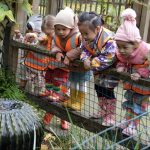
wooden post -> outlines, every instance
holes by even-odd
[[[12,24],[10,23],[8,23],[4,31],[5,32],[4,36],[3,45],[3,52],[4,50],[3,59],[3,67],[5,68],[9,68],[10,66],[10,58],[9,60],[10,56],[10,44],[11,34],[11,30]]]
[[[145,25],[144,29],[143,38],[144,41],[150,42],[150,38],[149,40],[150,36],[149,33],[148,35],[150,28],[150,8],[148,7],[147,9],[145,21]],[[148,2],[148,6],[150,6],[150,0]],[[148,36],[149,36],[149,37],[148,38]]]
[[[39,14],[39,10],[40,0],[33,0],[32,4],[32,8],[33,14]]]
[[[23,0],[18,0],[16,6],[16,21],[19,26],[19,30],[22,32],[25,32],[26,26],[27,15],[26,14],[22,9],[22,6]]]
[[[150,5],[150,0],[144,0],[143,3],[144,4],[148,5],[147,6],[140,4],[139,4],[135,2],[133,5],[133,9],[136,11],[137,15],[137,26],[139,27],[142,39],[147,42],[148,38],[148,31],[150,27],[150,12],[149,8],[146,7]]]
[[[50,0],[46,3],[48,3],[47,6],[46,10],[46,14],[50,14],[55,15],[59,12],[59,10],[63,8],[63,0]]]

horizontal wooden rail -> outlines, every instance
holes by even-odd
[[[89,117],[84,116],[80,113],[75,111],[72,111],[68,109],[68,111],[67,112],[66,108],[62,107],[61,104],[55,103],[51,103],[50,101],[43,98],[39,98],[31,94],[27,94],[27,97],[30,99],[42,109],[53,114],[58,117],[74,124],[82,128],[94,133],[98,133],[108,128],[100,124],[102,123],[97,120],[88,118]],[[122,133],[121,134],[121,129],[117,129],[115,130],[111,130],[107,132],[107,136],[105,135],[100,135],[110,140],[114,140],[115,138],[115,142],[118,142],[123,140],[127,138],[128,138],[128,136]],[[132,139],[127,140],[121,143],[121,145],[126,147],[132,150],[135,146],[137,143],[137,141],[132,138]],[[145,147],[147,146],[142,143],[139,143],[139,145],[140,149]],[[69,114],[71,119],[70,121],[69,117]]]
[[[123,73],[119,73],[114,69],[111,68],[106,70],[99,72],[103,74],[108,74],[112,75],[118,79],[125,81],[131,82],[132,83],[136,83],[140,85],[142,85],[148,87],[150,86],[150,81],[147,80],[142,78],[137,81],[135,81],[131,80],[131,78],[129,74],[124,72]],[[11,44],[12,46],[26,50],[31,51],[44,55],[54,57],[54,55],[49,53],[46,49],[40,48],[41,47],[26,44],[13,40],[12,39]],[[81,71],[83,72],[87,71],[84,69],[83,62],[79,61],[81,60],[76,60],[75,62],[71,63],[71,65],[67,67],[67,66],[65,67],[72,71],[81,72]],[[94,81],[97,83],[100,81],[98,80]]]

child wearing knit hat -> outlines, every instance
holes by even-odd
[[[79,50],[80,42],[80,34],[77,26],[78,18],[70,8],[66,7],[65,9],[61,10],[60,11],[56,16],[56,17],[54,25],[55,33],[54,39],[52,43],[52,48],[51,52],[56,55],[56,60],[64,65],[59,66],[56,64],[57,70],[56,68],[54,73],[54,70],[49,69],[46,74],[46,79],[50,81],[52,79],[56,81],[51,84],[51,85],[53,89],[61,89],[57,91],[57,92],[59,96],[61,91],[62,92],[67,95],[68,91],[67,83],[71,84],[70,85],[70,98],[66,101],[62,103],[64,107],[68,107],[74,110],[76,110],[80,111],[85,98],[85,90],[86,86],[85,84],[88,79],[89,81],[89,71],[86,73],[71,72],[65,67],[69,65],[70,61],[71,62],[74,60],[79,58],[80,54],[80,48]],[[67,122],[64,122],[64,124],[63,128],[67,128]],[[70,83],[68,81],[69,78]],[[65,88],[66,86],[66,90],[64,90]]]
[[[129,8],[123,11],[121,16],[123,20],[122,24],[121,24],[116,33],[115,36],[116,43],[118,48],[116,52],[117,58],[118,58],[117,69],[118,72],[128,72],[130,75],[132,80],[136,81],[140,78],[145,78],[149,80],[150,71],[148,67],[149,67],[148,56],[148,50],[147,43],[141,40],[141,38],[139,30],[136,26],[136,13],[133,9]],[[146,112],[147,104],[148,106],[148,101],[150,94],[150,87],[142,86],[144,85],[139,85],[135,82],[131,82],[125,81],[123,86],[126,91],[124,95],[124,96],[126,100],[122,105],[126,112],[125,118],[122,122],[121,128],[123,128],[123,133],[129,135],[136,135],[137,133],[137,126],[140,122],[140,118],[130,121],[130,119],[131,119]]]

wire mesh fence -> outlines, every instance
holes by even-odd
[[[100,15],[104,17],[103,18],[107,27],[114,31],[116,30],[116,27],[120,24],[119,19],[118,19],[122,11],[123,10],[128,7],[132,7],[132,1],[128,0],[117,0],[113,1],[97,0],[64,0],[64,7],[69,7],[73,9],[75,13],[78,13],[86,11],[91,11],[95,12]]]
[[[150,123],[148,106],[149,102],[149,96],[143,97],[128,90],[128,96],[123,88],[124,81],[134,84],[135,83],[149,88],[149,80],[141,79],[137,82],[132,81],[128,75],[124,73],[122,74],[117,73],[110,68],[110,71],[106,72],[99,72],[95,75],[92,71],[88,71],[83,68],[83,63],[78,60],[71,62],[69,66],[64,65],[63,62],[57,62],[53,61],[54,57],[46,49],[46,48],[40,45],[36,46],[28,45],[16,41],[12,41],[8,44],[6,40],[5,45],[5,56],[8,55],[4,63],[13,71],[16,76],[16,81],[20,88],[27,93],[28,97],[36,103],[40,105],[45,111],[46,115],[43,116],[45,121],[46,126],[45,127],[47,131],[53,132],[56,136],[61,146],[63,145],[64,149],[117,149],[149,149],[150,145],[149,127]],[[98,7],[97,1],[89,1],[89,7],[88,5],[82,8],[81,4],[85,2],[83,0],[80,4],[77,0],[74,4],[71,0],[70,7],[78,7],[85,11],[87,6],[92,10],[100,9],[100,13],[104,9]],[[80,77],[75,74],[76,72],[81,73],[87,73],[87,80],[80,79]],[[131,103],[129,103],[130,108],[125,110],[128,98],[132,98]],[[108,88],[101,88],[100,86],[112,81]],[[138,114],[131,112],[132,107],[141,111]],[[71,83],[70,78],[76,79],[83,82]],[[124,6],[120,4],[118,14]],[[136,99],[139,103],[133,106]],[[140,97],[145,102],[144,104],[140,101]],[[12,49],[8,52],[10,44]],[[131,126],[133,122],[137,126]],[[104,78],[109,75],[110,78]],[[99,80],[100,76],[104,77]],[[68,5],[68,1],[66,1],[66,5]],[[114,122],[110,122],[111,118]],[[139,108],[141,105],[143,109]],[[71,100],[72,102],[66,103]],[[93,3],[95,7],[93,9]],[[55,146],[58,148],[55,142]]]
[[[126,90],[123,89],[123,85],[124,81],[129,81],[130,83],[134,83],[129,76],[124,73],[121,75],[112,70],[107,72],[103,72],[103,75],[111,74],[115,79],[114,97],[112,100],[112,95],[105,100],[106,104],[98,105],[102,97],[97,95],[104,93],[108,95],[104,90],[96,89],[96,87],[101,81],[98,76],[91,75],[90,80],[84,83],[84,87],[85,95],[84,99],[78,98],[79,105],[76,105],[77,109],[73,107],[73,109],[64,105],[67,100],[73,96],[71,92],[71,84],[68,77],[63,83],[63,89],[62,86],[57,87],[52,85],[51,80],[53,78],[52,74],[54,74],[54,78],[57,77],[61,78],[62,73],[64,68],[69,68],[62,63],[58,63],[50,64],[57,66],[60,70],[54,73],[54,70],[50,71],[50,76],[47,78],[45,78],[46,74],[46,70],[39,72],[35,71],[26,66],[26,59],[21,56],[26,56],[30,53],[34,53],[40,55],[45,56],[49,55],[46,50],[40,50],[39,46],[34,47],[13,41],[13,46],[18,47],[23,49],[19,50],[18,57],[18,62],[16,75],[18,84],[28,93],[35,96],[37,101],[43,101],[40,103],[47,105],[41,108],[46,108],[45,110],[51,114],[50,121],[53,120],[46,127],[47,131],[54,132],[59,137],[63,138],[64,141],[68,144],[67,148],[78,149],[126,149],[125,147],[132,149],[140,149],[148,149],[150,140],[149,129],[150,122],[148,106],[149,101],[149,97],[145,97],[146,105],[144,111],[140,114],[133,114],[129,111],[128,113],[123,105],[126,101],[125,97]],[[84,72],[82,64],[78,59],[69,66],[70,72],[75,71],[79,72],[83,71]],[[108,113],[115,121],[112,125],[111,122],[107,124],[107,120],[104,123],[103,116],[102,118],[103,113]],[[149,80],[142,79],[137,83],[149,87]],[[65,120],[69,122],[69,130],[62,130],[64,129],[63,125]],[[40,95],[42,91],[42,86],[48,91],[48,95]],[[129,124],[134,121],[137,125],[135,129],[133,126],[129,129]],[[38,65],[37,61],[32,60],[31,63]],[[129,93],[135,98],[140,98],[138,97],[134,97],[134,93]],[[80,87],[80,83],[76,87],[78,90]],[[78,67],[73,65],[74,64],[78,64]],[[65,86],[65,95],[63,92]],[[126,116],[129,112],[127,120]],[[129,134],[127,130],[131,130]],[[24,82],[21,82],[23,78]],[[111,87],[109,91],[112,91]],[[135,110],[136,108],[139,106],[135,106]],[[102,107],[105,105],[106,108]],[[115,115],[110,115],[111,113]],[[107,119],[109,120],[109,116]]]

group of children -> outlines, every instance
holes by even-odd
[[[48,98],[52,101],[61,101],[63,106],[78,111],[80,111],[84,103],[86,90],[86,82],[91,80],[92,76],[100,82],[95,82],[95,88],[98,98],[98,103],[99,109],[98,113],[93,115],[92,118],[102,118],[104,125],[114,125],[116,122],[116,98],[114,93],[114,89],[118,84],[118,79],[110,75],[103,75],[102,71],[107,69],[110,67],[116,67],[118,72],[128,72],[131,76],[132,80],[136,81],[140,78],[145,78],[149,79],[150,72],[148,58],[148,47],[146,43],[141,40],[139,30],[136,26],[136,15],[135,11],[129,8],[123,11],[122,16],[122,23],[115,34],[114,34],[103,26],[104,22],[102,18],[93,12],[83,12],[77,17],[70,8],[65,8],[58,13],[56,17],[49,15],[44,18],[43,21],[40,21],[42,30],[38,32],[34,29],[36,28],[35,21],[27,23],[27,28],[31,31],[24,36],[23,41],[28,41],[32,44],[38,40],[38,43],[46,48],[50,54],[54,54],[55,58],[50,57],[32,52],[28,52],[22,64],[24,68],[27,81],[38,83],[40,88],[39,95]],[[137,125],[139,124],[139,119],[128,122],[128,120],[136,116],[145,112],[148,106],[148,102],[150,93],[150,88],[139,85],[134,82],[124,82],[125,100],[122,107],[126,110],[126,114],[124,118],[122,128],[124,133],[129,135],[136,134]],[[85,70],[84,72],[75,72],[71,71],[66,67],[76,59],[79,59],[83,62]],[[51,113],[46,113],[44,117],[44,123],[49,124],[53,116]],[[61,125],[62,129],[68,129],[68,123],[61,119]],[[16,37],[18,37],[19,31],[16,32]],[[42,31],[45,35],[41,35]],[[27,78],[28,74],[31,78]],[[40,82],[36,82],[38,78]]]

